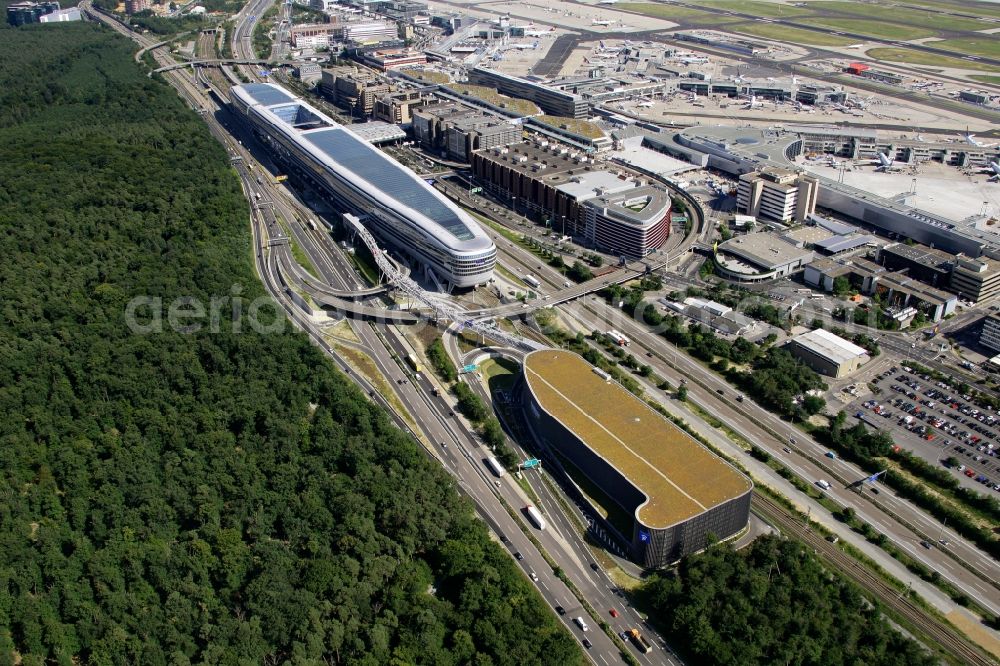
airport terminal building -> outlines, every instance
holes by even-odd
[[[711,539],[725,540],[738,534],[748,525],[753,482],[579,356],[562,350],[539,350],[526,355],[522,368],[520,399],[528,427],[540,445],[559,456],[564,465],[573,467],[631,518],[631,534],[621,535],[630,541],[630,559],[645,567],[660,568],[707,547]],[[611,526],[620,533],[625,525]]]

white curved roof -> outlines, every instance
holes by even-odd
[[[276,130],[298,145],[318,163],[371,197],[373,204],[390,209],[419,227],[443,246],[454,252],[477,254],[490,251],[495,246],[476,221],[411,171],[320,111],[276,85],[259,83],[234,86],[232,92],[255,111]],[[295,118],[310,116],[317,121],[310,128],[302,129],[293,124]]]

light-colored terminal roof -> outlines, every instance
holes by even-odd
[[[542,350],[530,353],[524,360],[524,373],[528,388],[540,406],[634,484],[649,499],[636,509],[636,517],[642,524],[652,528],[666,528],[688,519],[747,492],[753,487],[750,480],[616,383],[603,380],[582,357],[571,352],[555,350]]]
[[[258,84],[234,85],[232,94],[250,106],[278,132],[307,152],[317,163],[334,172],[386,208],[392,209],[447,247],[461,252],[487,252],[493,247],[493,243],[474,219],[401,164],[372,146],[348,128],[340,125],[314,107],[275,84]]]
[[[766,232],[760,232],[737,236],[719,244],[719,250],[724,251],[745,259],[758,266],[771,270],[781,267],[799,260],[808,260],[812,255],[811,251],[797,246],[785,240],[778,235]]]

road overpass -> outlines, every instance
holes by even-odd
[[[271,67],[278,67],[282,64],[269,61],[257,59],[201,59],[177,63],[161,67],[153,70],[158,73],[189,67],[202,66],[243,65],[255,65]]]
[[[303,291],[317,303],[357,317],[372,319],[377,321],[405,325],[418,323],[421,319],[417,314],[407,311],[385,309],[366,305],[332,295],[333,289],[322,290],[315,288],[313,282],[304,277],[297,263],[291,256],[290,245],[285,244],[272,247],[271,251],[276,253],[276,264],[280,278],[287,288],[296,292]]]
[[[468,317],[474,319],[515,316],[574,300],[613,285],[626,283],[663,268],[667,262],[660,261],[656,263],[640,262],[617,268],[612,272],[606,274],[523,303],[519,301],[492,307],[465,311]]]

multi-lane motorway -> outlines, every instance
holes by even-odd
[[[826,493],[842,506],[852,506],[860,518],[870,523],[918,561],[922,562],[995,614],[1000,608],[1000,595],[993,582],[1000,579],[999,564],[919,509],[889,492],[873,493],[847,487],[869,475],[846,461],[826,458],[824,448],[798,429],[750,401],[737,404],[733,388],[719,376],[685,354],[672,351],[664,340],[628,316],[598,300],[570,303],[565,309],[590,330],[618,329],[632,339],[633,353],[652,366],[658,374],[676,383],[682,378],[688,378],[689,398],[759,446],[767,450],[809,483],[825,479],[836,485]],[[548,269],[538,270],[532,255],[495,237],[508,265],[532,265],[539,279],[556,289],[561,275]],[[945,553],[938,549],[930,551],[920,546],[920,542],[929,538],[934,541],[941,534],[952,543]]]
[[[597,620],[613,621],[608,611],[613,608],[622,616],[622,628],[638,623],[633,610],[626,606],[611,581],[598,569],[576,526],[563,514],[545,484],[532,484],[549,518],[549,528],[543,531],[527,528],[598,612],[585,636],[570,620],[583,612],[571,590],[556,576],[524,532],[527,521],[516,512],[527,502],[521,488],[505,479],[498,484],[482,464],[483,451],[475,434],[463,420],[455,416],[449,400],[432,395],[426,377],[420,382],[398,361],[411,351],[407,340],[392,327],[350,322],[362,348],[389,382],[391,391],[418,425],[416,434],[457,480],[458,486],[473,499],[481,515],[510,549],[523,555],[519,562],[549,603],[566,611],[561,619],[580,641],[585,637],[593,644],[588,654],[597,664],[621,662],[620,647],[596,628]],[[323,279],[333,287],[351,290],[362,285],[327,233],[298,226],[294,220],[303,218],[302,210],[285,189],[265,180],[258,183],[247,167],[254,157],[229,137],[214,114],[224,115],[184,73],[173,73],[170,78],[195,108],[200,108],[212,132],[239,159],[235,162],[249,200],[270,203],[256,206],[252,213],[257,266],[267,288],[295,324],[308,333],[363,390],[392,413],[402,427],[413,430],[408,420],[393,407],[393,400],[341,358],[314,321],[290,302],[276,274],[276,253],[290,251],[286,245],[268,246],[268,239],[284,233],[275,215],[280,215]],[[628,318],[618,318],[614,324],[633,338],[639,350],[649,350],[648,362],[664,377],[691,377],[690,396],[715,414],[726,414],[729,424],[775,455],[786,458],[788,466],[805,479],[826,478],[847,485],[866,475],[846,463],[822,459],[823,449],[800,432],[750,403],[737,408],[725,397],[730,388],[721,379],[682,354],[664,353],[663,341]],[[918,560],[929,565],[992,613],[1000,612],[993,581],[1000,579],[997,565],[955,535],[945,532],[952,544],[949,555],[936,550],[923,553],[913,547],[924,534],[939,535],[940,526],[907,503],[884,492],[877,497],[834,486],[830,493],[839,504],[854,506],[859,516],[880,529]],[[234,53],[241,44],[248,48],[255,17],[267,9],[268,0],[259,0],[242,11],[236,23]],[[587,301],[567,306],[577,319],[601,329],[613,313],[598,301]],[[535,265],[535,259],[518,248],[504,248],[504,259],[516,265]],[[672,663],[667,653],[660,649],[639,657],[643,663]],[[546,269],[537,276],[560,290],[561,277]],[[893,520],[893,513],[914,527],[904,527]],[[169,57],[157,55],[161,64],[169,62]],[[151,43],[129,33],[146,47]]]

